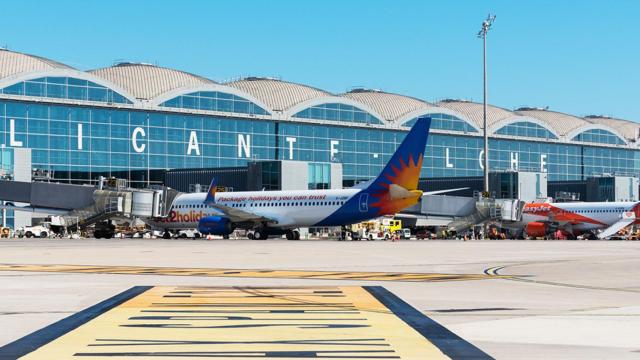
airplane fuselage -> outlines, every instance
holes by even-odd
[[[523,210],[522,223],[526,224],[534,222],[555,223],[560,225],[560,227],[567,226],[574,230],[585,231],[600,229],[604,229],[616,223],[627,213],[629,217],[633,212],[639,218],[638,208],[639,202],[586,202],[584,203],[535,203],[527,204]]]
[[[272,228],[284,228],[307,227],[316,225],[343,206],[346,202],[360,192],[360,189],[338,189],[334,190],[267,191],[215,193],[215,204],[234,208],[268,218],[278,221],[268,225]],[[194,193],[192,194],[181,194],[174,201],[168,217],[161,219],[157,219],[153,222],[155,227],[171,230],[196,228],[200,219],[206,216],[225,216],[222,212],[214,207],[204,204],[206,193]],[[365,213],[363,208],[359,208],[349,216],[354,222],[360,221],[359,215]],[[333,224],[324,224],[328,226]]]

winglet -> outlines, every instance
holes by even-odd
[[[215,178],[213,178],[211,182],[210,186],[208,190],[207,195],[204,201],[205,204],[211,204],[215,203],[215,196],[217,188],[217,183]]]

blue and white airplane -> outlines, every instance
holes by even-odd
[[[165,236],[171,231],[190,229],[196,229],[202,234],[222,235],[226,237],[237,228],[252,230],[251,238],[265,239],[270,235],[279,235],[286,234],[287,239],[299,239],[300,234],[297,229],[301,227],[316,227],[339,226],[356,223],[386,215],[392,215],[419,202],[423,192],[417,188],[431,120],[427,117],[418,119],[383,170],[375,179],[352,188],[331,190],[265,191],[216,193],[217,186],[214,179],[207,193],[181,194],[176,197],[168,217],[154,220],[150,225],[165,230]],[[432,194],[460,190],[453,189],[428,193]]]

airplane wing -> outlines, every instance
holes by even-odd
[[[457,188],[451,189],[439,190],[427,192],[423,192],[423,195],[435,195],[453,192],[470,189],[468,188],[470,187],[465,187],[461,188]]]
[[[215,201],[215,195],[217,191],[217,184],[215,178],[212,180],[204,202],[208,206],[212,207],[219,211],[232,222],[237,223],[248,223],[246,222],[260,223],[264,222],[269,223],[278,223],[276,219],[269,218],[236,208],[227,206],[220,204]]]
[[[216,203],[208,203],[207,205],[214,208],[219,211],[223,213],[223,216],[228,218],[231,222],[238,223],[251,222],[258,223],[277,223],[277,220],[259,215],[236,208],[231,207],[223,205]]]
[[[598,235],[598,239],[604,239],[609,237],[615,234],[619,231],[634,223],[636,219],[634,212],[626,212],[622,214],[621,219],[617,222],[613,224]]]

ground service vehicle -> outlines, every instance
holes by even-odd
[[[29,238],[36,237],[45,238],[49,236],[50,230],[49,228],[42,225],[38,225],[34,226],[29,226],[21,227],[16,230],[16,235],[19,237],[24,237]]]
[[[107,220],[96,223],[94,229],[93,236],[98,239],[103,238],[108,239],[113,238],[116,232],[116,226],[112,220]]]

